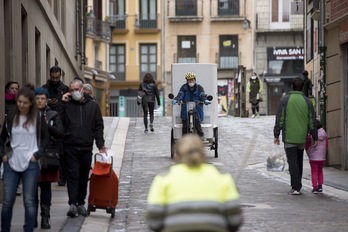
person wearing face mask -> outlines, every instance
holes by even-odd
[[[253,74],[248,83],[247,84],[247,92],[249,92],[249,103],[251,103],[252,107],[252,118],[255,118],[255,116],[260,116],[259,111],[259,103],[261,100],[260,96],[262,92],[263,86],[262,88],[262,83],[259,79],[256,73],[253,73]]]
[[[64,94],[61,101],[59,101],[57,111],[60,114],[65,131],[65,134],[63,139],[64,159],[64,164],[66,171],[68,195],[70,208],[66,215],[70,217],[75,217],[77,214],[86,217],[87,215],[87,211],[85,207],[85,201],[87,190],[87,186],[92,159],[92,155],[94,140],[99,150],[99,153],[105,153],[107,149],[105,146],[103,118],[98,104],[85,94],[83,92],[83,85],[81,81],[74,79],[69,86],[69,92]]]
[[[50,98],[48,100],[48,105],[52,110],[56,110],[57,104],[62,95],[68,92],[70,88],[61,81],[62,72],[61,68],[57,66],[54,66],[50,68],[50,76],[46,84],[45,83],[42,87],[48,90]]]
[[[171,101],[173,105],[180,101],[188,102],[189,101],[199,101],[204,102],[205,105],[210,104],[210,102],[206,99],[206,95],[202,86],[196,83],[196,74],[193,72],[189,72],[185,75],[186,83],[182,85],[177,96]],[[204,137],[204,133],[201,127],[201,123],[204,117],[203,104],[197,104],[195,108],[196,113],[194,118],[195,122],[195,128],[197,133],[200,137]],[[180,118],[181,116],[183,126],[182,129],[182,133],[183,135],[187,133],[187,113],[186,104],[181,104],[181,113]]]

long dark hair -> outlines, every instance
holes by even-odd
[[[34,91],[27,87],[22,87],[18,92],[16,99],[16,104],[14,108],[14,126],[18,126],[19,124],[20,113],[18,108],[17,103],[19,96],[27,97],[31,104],[28,114],[26,116],[26,120],[23,125],[24,128],[28,129],[29,125],[32,124],[34,125],[36,121],[37,113],[37,108],[36,104]]]
[[[147,73],[147,75],[146,73],[143,79],[143,83],[155,83],[155,81],[152,74],[151,73]]]

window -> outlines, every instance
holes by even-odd
[[[125,0],[110,0],[109,3],[109,22],[118,29],[125,29],[125,24],[126,26],[125,19],[126,19],[125,14]]]
[[[286,29],[290,28],[290,8],[291,10],[290,4],[290,0],[272,0],[271,11],[271,29]]]
[[[110,45],[109,64],[110,72],[115,76],[116,80],[125,80],[125,60],[126,56],[125,51],[125,45],[123,44],[112,44],[114,45]]]
[[[156,44],[141,44],[140,47],[140,80],[142,80],[142,79],[146,73],[151,73],[156,81],[157,75],[157,48]]]
[[[176,0],[176,15],[179,16],[197,16],[197,0]]]
[[[219,16],[226,15],[239,15],[239,0],[218,0],[218,14]]]
[[[196,63],[196,36],[178,36],[178,57],[177,62],[180,63]]]
[[[140,3],[140,13],[139,18],[140,28],[157,28],[157,6],[156,4],[157,0],[141,0]]]
[[[224,69],[228,69],[237,68],[238,66],[238,35],[220,35],[219,38],[219,68]]]

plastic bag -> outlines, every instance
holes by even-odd
[[[267,169],[268,171],[281,172],[284,170],[285,166],[285,160],[284,153],[286,152],[277,145],[274,146],[277,146],[273,148],[273,155],[272,155],[267,158]]]

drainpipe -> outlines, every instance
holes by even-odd
[[[319,32],[319,44],[320,66],[320,116],[323,127],[326,131],[326,97],[327,99],[326,92],[326,53],[324,24],[325,24],[326,17],[325,10],[325,1],[320,1],[320,11]]]

